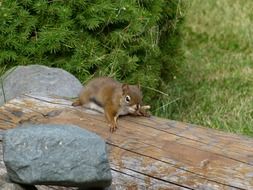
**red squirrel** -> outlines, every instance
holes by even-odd
[[[142,106],[142,93],[139,85],[133,85],[123,84],[109,77],[98,77],[88,82],[86,86],[82,89],[78,99],[71,105],[76,106],[87,105],[92,102],[102,109],[108,122],[109,122],[111,132],[115,131],[117,127],[117,120],[120,115],[126,115],[128,114],[144,116],[150,116],[147,110],[150,109],[150,106]]]

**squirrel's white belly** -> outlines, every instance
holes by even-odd
[[[93,102],[90,102],[84,105],[84,107],[88,109],[94,110],[101,113],[104,113],[104,108]]]
[[[130,106],[122,107],[120,108],[117,113],[117,117],[121,115],[123,115],[132,114],[136,112],[136,109],[137,105],[132,105],[134,106]],[[104,108],[93,102],[89,102],[85,104],[84,107],[88,109],[98,111],[96,112],[104,113]]]

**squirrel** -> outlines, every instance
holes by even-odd
[[[77,100],[73,102],[72,106],[76,106],[89,105],[91,102],[96,104],[96,107],[101,107],[110,126],[110,131],[113,132],[118,128],[117,124],[117,120],[120,115],[125,115],[130,114],[138,116],[146,116],[146,117],[150,116],[147,111],[151,107],[147,105],[142,107],[142,93],[139,85],[133,85],[123,84],[109,77],[99,77],[89,81],[85,87],[81,91]],[[101,111],[99,108],[93,108],[99,111]]]

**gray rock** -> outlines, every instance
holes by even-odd
[[[84,187],[94,187],[101,188],[109,186],[111,183],[112,177],[109,164],[107,159],[106,144],[99,136],[84,129],[71,125],[51,125],[35,125],[21,126],[17,128],[9,130],[3,136],[4,161],[9,176],[12,181],[23,184],[38,185],[54,185],[61,186]]]
[[[50,68],[45,66],[39,65],[32,65],[28,66],[19,66],[6,72],[2,78],[1,82],[0,91],[0,105],[4,104],[4,102],[14,98],[23,94],[27,94],[46,95],[54,95],[64,97],[77,97],[82,87],[82,85],[73,75],[62,69],[56,68]]]
[[[10,181],[6,173],[5,175],[1,175],[0,178],[0,189],[3,190],[36,190],[38,189],[34,186],[26,186],[17,184]]]

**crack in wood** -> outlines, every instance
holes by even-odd
[[[134,170],[130,168],[123,168],[133,172],[140,174],[144,176],[151,177],[149,178],[155,179],[159,181],[174,185],[180,187],[182,187],[186,189],[195,190],[192,188],[187,186],[181,185],[177,183],[170,181],[159,178],[156,177],[142,172],[140,172],[136,170]],[[121,173],[127,175],[134,177],[137,177],[135,176],[134,176],[120,170],[114,169],[116,168],[110,168],[114,171],[116,171]],[[141,179],[140,177],[139,179]]]
[[[42,99],[38,97],[26,94],[23,95],[23,96],[37,100],[40,100],[38,101],[49,103],[58,105],[71,106],[72,108],[72,105],[70,104],[73,102],[69,101],[70,102],[72,102],[69,104],[65,103],[63,103],[53,102],[48,100]],[[65,98],[64,100],[66,100]]]
[[[215,180],[208,178],[205,176],[194,172],[181,167],[179,167],[175,165],[172,163],[162,160],[160,160],[154,157],[139,153],[140,152],[136,152],[132,150],[122,147],[112,143],[106,142],[108,145],[112,146],[117,147],[126,151],[136,154],[140,156],[147,157],[154,160],[159,161],[163,163],[168,164],[175,168],[182,170],[186,172],[188,172],[197,176],[208,181],[223,185],[229,187],[235,188],[243,190],[247,190],[246,189],[239,187],[238,187],[231,185]],[[144,174],[149,176],[151,177],[151,175],[146,174]],[[129,168],[128,168],[126,169],[133,170]],[[153,176],[152,176],[152,177],[157,178]],[[139,171],[134,171],[137,172]]]
[[[179,134],[169,132],[158,128],[152,127],[148,125],[143,124],[138,122],[136,122],[132,120],[128,120],[124,119],[126,121],[130,122],[143,126],[154,129],[173,135],[177,136],[181,138],[187,139],[191,141],[197,142],[202,144],[209,145],[208,143],[204,143],[204,142],[189,138],[184,136],[178,135]],[[211,152],[213,153],[219,156],[220,156],[236,161],[253,166],[253,163],[248,162],[237,159],[223,154],[215,153],[217,152]],[[183,145],[188,146],[195,149],[203,151],[204,151],[206,150],[202,150],[198,148],[188,145],[183,144]],[[217,148],[222,149],[218,146],[214,146]],[[237,153],[239,152],[235,152],[233,153]],[[178,142],[179,144],[181,143],[179,142]],[[210,151],[205,151],[208,152]]]

